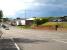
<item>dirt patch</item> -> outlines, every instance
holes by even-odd
[[[44,30],[56,30],[55,26],[34,26],[36,27],[32,27],[32,29]],[[65,28],[58,27],[57,30],[58,31],[62,31],[67,32],[67,29]]]
[[[36,26],[31,28],[35,29],[46,30],[50,30],[55,29],[53,27],[49,26]]]
[[[50,26],[36,26],[31,28],[36,29],[42,29],[47,30],[54,29]]]

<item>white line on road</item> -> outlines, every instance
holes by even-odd
[[[61,40],[53,39],[51,39],[58,42],[67,43],[67,42]]]
[[[20,50],[20,49],[16,43],[14,43],[17,49]]]

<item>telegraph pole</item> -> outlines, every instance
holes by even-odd
[[[25,26],[26,24],[26,8],[25,10]]]

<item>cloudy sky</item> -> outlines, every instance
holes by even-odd
[[[4,15],[4,17],[8,17],[11,18],[12,17],[13,18],[20,17],[24,18],[26,16],[27,17],[41,16],[39,17],[43,16],[41,17],[52,16],[62,16],[67,15],[67,0],[0,0],[0,10],[2,10]],[[25,14],[26,14],[27,15],[25,15]]]

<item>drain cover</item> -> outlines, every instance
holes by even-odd
[[[18,50],[13,41],[11,40],[13,39],[0,39],[0,50]]]

